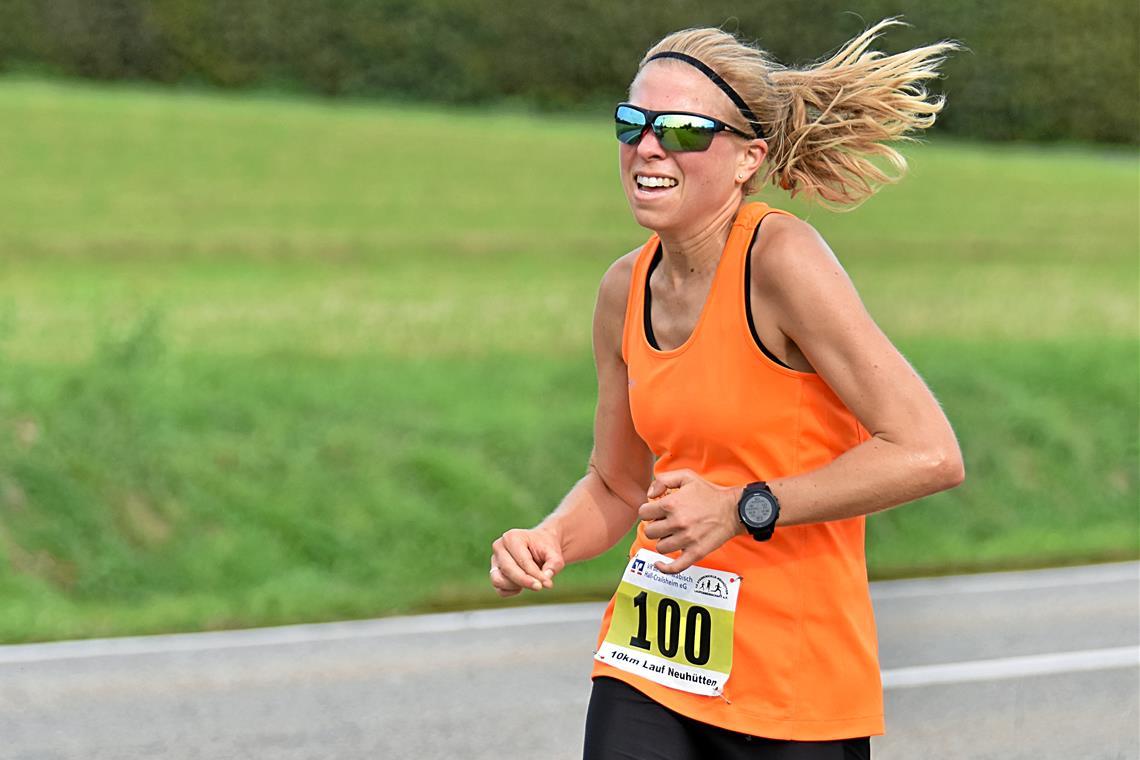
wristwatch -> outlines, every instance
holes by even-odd
[[[742,495],[738,503],[738,514],[741,521],[754,539],[758,541],[767,541],[772,537],[779,514],[779,504],[778,500],[766,483],[762,481],[748,484],[743,490]]]

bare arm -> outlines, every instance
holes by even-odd
[[[922,380],[872,320],[849,279],[829,247],[811,226],[795,218],[775,217],[766,221],[767,234],[759,237],[753,260],[753,285],[777,316],[777,326],[867,429],[872,437],[814,471],[768,481],[782,508],[776,528],[847,518],[875,512],[959,485],[965,474],[956,436],[938,403]],[[659,552],[684,550],[683,556],[668,569],[674,573],[685,568],[733,536],[745,532],[735,513],[744,483],[725,488],[707,482],[688,470],[661,474],[647,492],[651,500],[638,511],[642,519],[658,521],[646,527],[646,536],[658,539]],[[680,489],[664,496],[666,489]]]
[[[781,503],[781,524],[794,525],[840,519],[875,512],[959,485],[964,478],[964,466],[956,437],[940,405],[917,373],[873,321],[844,270],[822,237],[807,223],[784,216],[773,230],[767,248],[755,258],[761,293],[775,305],[781,317],[779,328],[795,343],[814,368],[870,433],[872,437],[817,470],[769,483]]]
[[[600,287],[594,318],[593,339],[598,381],[598,399],[594,427],[595,440],[586,475],[571,488],[558,507],[534,529],[512,529],[494,542],[491,582],[501,596],[511,596],[523,588],[539,589],[552,586],[552,577],[567,563],[584,560],[604,552],[622,538],[634,523],[651,478],[653,456],[635,431],[629,411],[627,369],[621,355],[622,329],[634,252],[619,259],[606,274]]]

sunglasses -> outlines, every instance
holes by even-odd
[[[658,112],[645,109],[626,103],[620,103],[615,110],[616,135],[619,141],[627,145],[637,145],[647,129],[651,129],[664,149],[676,152],[707,151],[718,132],[727,131],[751,139],[751,136],[721,121],[705,115],[686,112]]]

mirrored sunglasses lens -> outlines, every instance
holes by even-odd
[[[686,115],[661,115],[655,122],[654,126],[663,147],[668,150],[677,151],[702,151],[708,149],[715,134],[715,124],[708,119]]]
[[[645,128],[646,124],[644,115],[634,109],[622,106],[615,111],[615,126],[617,139],[626,144],[634,144],[639,140]]]

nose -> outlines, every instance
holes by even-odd
[[[656,135],[651,127],[647,125],[643,131],[640,139],[636,146],[638,155],[643,158],[664,157],[666,153],[665,149],[661,145]]]

